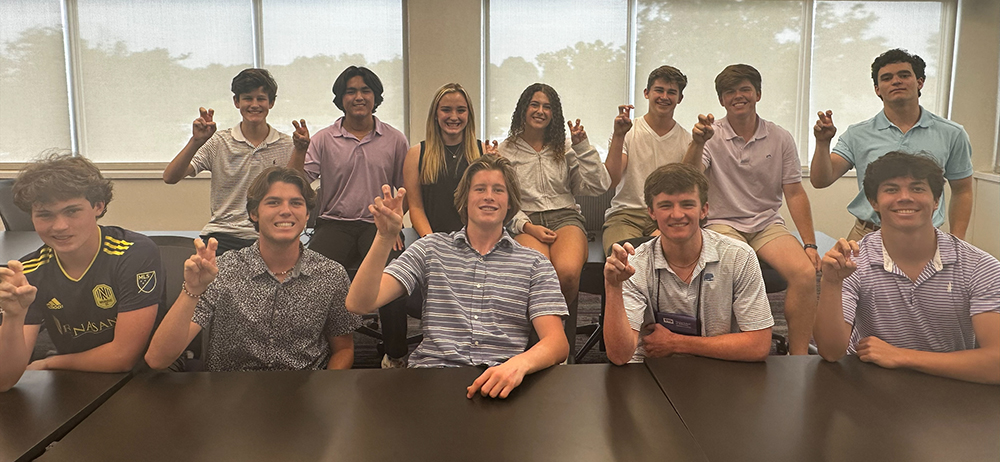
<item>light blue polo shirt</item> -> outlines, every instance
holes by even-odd
[[[966,178],[972,175],[971,146],[967,133],[961,125],[933,114],[921,107],[921,116],[917,123],[905,134],[887,119],[883,110],[871,119],[852,125],[841,135],[833,152],[847,160],[856,169],[859,192],[848,207],[848,211],[859,219],[878,224],[880,221],[864,194],[863,180],[867,165],[890,151],[902,151],[915,154],[928,153],[944,171],[944,176],[948,181]],[[933,217],[934,227],[940,227],[945,222],[945,204],[941,202]]]

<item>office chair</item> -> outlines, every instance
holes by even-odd
[[[155,243],[160,251],[163,279],[160,283],[164,289],[163,303],[157,314],[154,331],[180,294],[183,281],[183,274],[184,262],[196,252],[192,238],[177,236],[150,236],[151,240]],[[204,368],[204,355],[207,351],[207,344],[208,335],[205,328],[195,337],[175,364],[178,367],[171,366],[171,370],[197,371]]]
[[[33,231],[35,230],[29,213],[23,211],[14,204],[13,199],[12,189],[15,179],[0,179],[0,216],[5,230],[12,231]]]

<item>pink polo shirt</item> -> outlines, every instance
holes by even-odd
[[[773,123],[758,117],[757,129],[751,141],[738,137],[726,117],[714,122],[715,135],[704,145],[703,162],[710,185],[708,199],[709,207],[708,224],[719,224],[728,225],[742,232],[759,232],[772,223],[784,223],[779,213],[783,195],[782,185],[801,182],[801,167],[795,143],[790,133]]]
[[[320,217],[333,220],[375,222],[368,208],[374,197],[381,195],[381,186],[385,183],[397,188],[403,187],[403,166],[408,146],[406,137],[399,131],[375,117],[374,130],[360,140],[342,127],[343,116],[336,122],[313,135],[305,157],[304,168],[311,181],[320,178],[322,191],[319,199],[323,205]]]

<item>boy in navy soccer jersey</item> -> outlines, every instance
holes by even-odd
[[[131,370],[142,354],[150,335],[163,294],[159,251],[153,242],[143,235],[117,227],[97,225],[97,220],[104,215],[112,196],[112,185],[91,162],[84,158],[61,154],[54,154],[26,167],[19,175],[13,188],[14,204],[30,213],[36,231],[44,243],[40,249],[0,269],[0,309],[4,313],[0,330],[0,392],[13,387],[26,369],[62,369],[101,372],[121,372]],[[48,330],[59,354],[28,363],[42,323]]]

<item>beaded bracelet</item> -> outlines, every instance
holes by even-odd
[[[193,294],[187,290],[186,285],[186,281],[182,282],[182,289],[183,293],[190,297],[195,299],[199,299],[202,294],[203,296],[204,292],[204,291],[200,294],[197,295]]]

